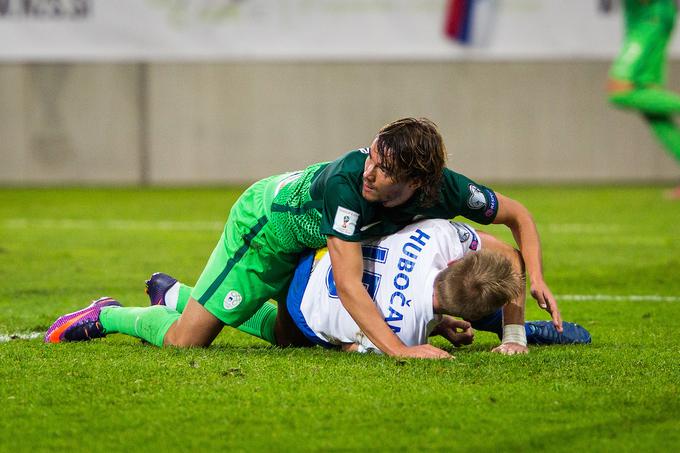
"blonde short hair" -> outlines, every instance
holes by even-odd
[[[522,295],[525,284],[523,275],[513,268],[512,263],[502,255],[488,251],[483,250],[467,255],[462,259],[451,264],[439,273],[435,279],[434,288],[440,309],[449,315],[461,317],[468,320],[475,320],[480,319],[494,312],[508,302]]]

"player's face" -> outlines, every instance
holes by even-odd
[[[377,143],[375,139],[370,148],[370,152],[365,164],[363,175],[362,195],[368,202],[379,202],[388,207],[397,206],[406,202],[414,193],[417,188],[416,184],[410,181],[400,182],[396,181],[385,172],[381,159],[377,152]]]

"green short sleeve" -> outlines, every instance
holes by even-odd
[[[335,236],[347,241],[356,242],[361,240],[360,229],[363,223],[363,208],[365,204],[359,188],[343,175],[335,175],[327,180],[323,199],[322,216],[320,230],[321,234]]]
[[[442,185],[442,191],[444,204],[455,213],[480,224],[491,224],[495,218],[498,211],[498,200],[495,192],[491,189],[472,180],[461,174],[445,169]]]

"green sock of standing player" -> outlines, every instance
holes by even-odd
[[[656,137],[664,146],[667,151],[680,163],[680,131],[671,116],[660,116],[646,115],[645,118]]]

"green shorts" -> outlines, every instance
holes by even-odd
[[[622,48],[610,71],[610,77],[619,80],[623,80],[631,82],[638,87],[653,85],[663,85],[665,77],[666,49],[674,27],[676,12],[675,0],[654,0],[650,1],[632,0],[625,0],[625,11],[626,31]]]
[[[276,238],[271,218],[270,206],[280,182],[289,175],[285,174],[264,179],[254,184],[245,191],[232,207],[223,232],[190,296],[225,324],[236,327],[250,318],[267,300],[272,299],[285,303],[285,294],[295,269],[299,255],[291,252],[284,253]]]

